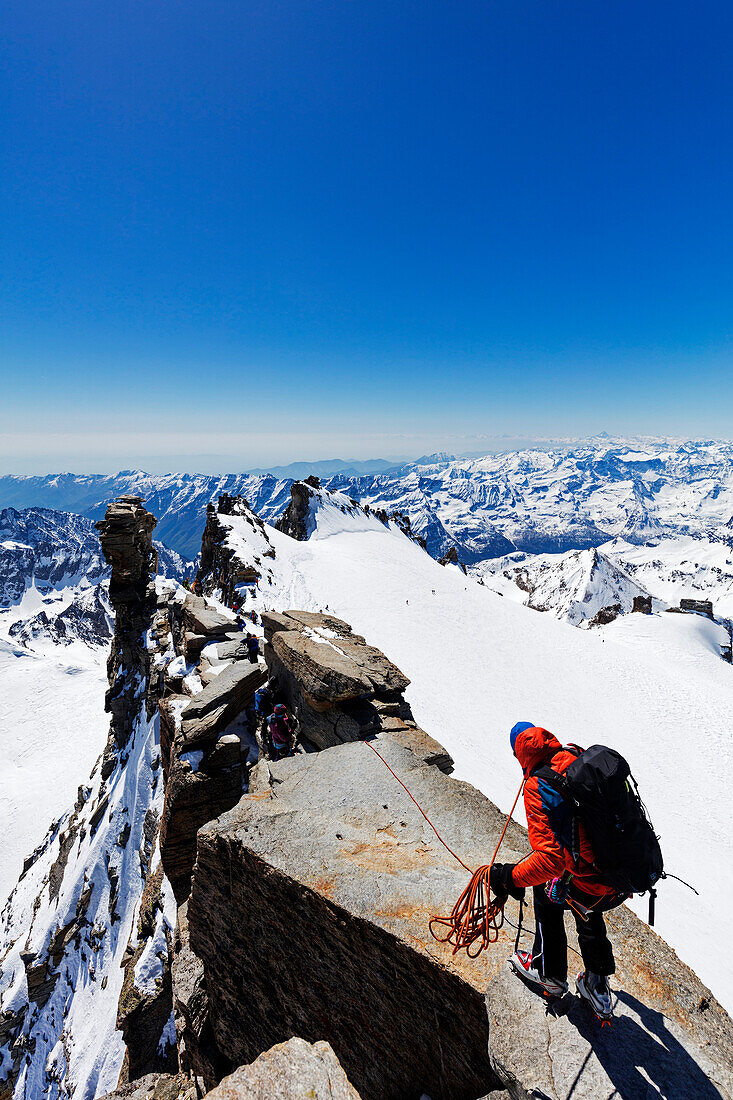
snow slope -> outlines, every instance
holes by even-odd
[[[119,761],[105,783],[97,766],[72,810],[47,835],[36,860],[11,895],[0,915],[0,946],[4,963],[0,977],[0,1013],[19,1012],[28,1002],[28,983],[21,953],[31,953],[41,961],[60,952],[63,958],[48,1002],[28,1007],[25,1028],[31,1030],[33,1057],[23,1062],[13,1094],[14,1100],[59,1100],[72,1095],[78,1100],[93,1100],[116,1087],[125,1049],[121,1033],[116,1030],[117,1007],[124,975],[120,964],[133,928],[144,883],[143,876],[163,799],[156,716],[149,722],[139,718],[123,762]],[[51,869],[67,836],[73,844],[55,890]],[[7,1069],[0,1051],[0,1079]]]
[[[50,821],[59,817],[75,801],[78,785],[86,779],[105,742],[110,717],[104,713],[104,697],[107,687],[106,662],[109,645],[89,646],[78,640],[61,646],[41,637],[32,641],[32,648],[24,648],[9,634],[10,626],[38,613],[45,600],[52,599],[54,608],[68,607],[76,590],[41,595],[34,587],[26,591],[21,605],[0,614],[0,683],[2,687],[2,706],[0,710],[0,834],[3,838],[3,858],[0,862],[0,906],[18,879],[26,858],[42,840]]]
[[[518,719],[546,725],[563,741],[612,744],[628,757],[661,839],[668,870],[692,882],[700,892],[699,898],[671,879],[661,884],[656,929],[699,974],[729,1011],[733,1009],[733,959],[720,947],[732,930],[733,882],[721,870],[733,864],[728,777],[733,761],[729,719],[733,669],[719,658],[720,627],[702,617],[666,614],[628,616],[598,631],[583,631],[497,595],[455,569],[444,569],[394,527],[386,528],[372,517],[342,511],[324,495],[315,515],[315,530],[309,541],[300,544],[271,528],[266,529],[277,555],[267,563],[271,573],[247,608],[330,610],[346,620],[397,663],[413,681],[407,693],[419,724],[446,746],[456,761],[456,775],[476,785],[507,811],[522,778],[508,746],[508,731]],[[244,561],[262,549],[248,547],[252,529],[242,518],[218,517],[232,529],[228,540]],[[635,907],[644,914],[645,898]]]

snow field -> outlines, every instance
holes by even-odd
[[[0,906],[18,880],[25,859],[42,840],[51,821],[62,815],[75,800],[78,785],[86,780],[105,743],[110,718],[104,711],[107,646],[92,649],[77,641],[68,646],[41,643],[31,651],[22,649],[6,633],[12,622],[33,614],[43,605],[41,596],[33,587],[26,592],[23,602],[0,616],[0,678],[3,702],[0,711],[0,834],[3,838],[3,858],[0,862]],[[54,611],[61,610],[74,597],[71,589],[57,595]]]

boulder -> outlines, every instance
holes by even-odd
[[[248,650],[244,635],[241,633],[239,638],[234,638],[231,640],[217,643],[216,648],[218,659],[222,661],[233,659],[235,660],[246,659],[248,655]]]
[[[310,1044],[297,1037],[275,1046],[261,1055],[250,1065],[238,1068],[207,1095],[207,1100],[360,1100],[359,1095],[349,1082],[331,1046],[323,1041]]]
[[[430,937],[430,918],[448,915],[467,882],[467,872],[443,846],[408,796],[366,745],[355,743],[270,764],[271,786],[259,781],[257,796],[244,796],[233,809],[201,830],[189,908],[191,946],[203,962],[217,1049],[233,1065],[248,1063],[272,1045],[297,1035],[310,1042],[327,1039],[363,1100],[399,1100],[424,1093],[436,1100],[471,1100],[505,1086],[488,1059],[489,1030],[484,998],[488,979],[502,972],[513,947],[518,905],[510,900],[506,912],[510,922],[484,954],[473,960]],[[624,906],[607,917],[617,956],[615,986],[681,1032],[702,1077],[730,1081],[733,1023],[710,993],[660,938]],[[466,865],[474,868],[490,859],[504,823],[504,815],[477,790],[421,763],[414,754],[382,734],[373,742],[430,817],[436,829]],[[525,830],[511,822],[499,858],[513,863],[529,850]],[[548,1044],[525,1027],[520,1040],[541,1059]],[[242,990],[258,1012],[242,1012]]]
[[[266,641],[265,656],[272,679],[276,681],[278,692],[298,719],[301,738],[319,750],[365,738],[390,729],[395,738],[411,748],[423,758],[449,773],[452,769],[452,759],[443,747],[417,727],[403,693],[409,682],[408,678],[377,649],[367,644],[362,636],[353,633],[348,623],[328,614],[292,610],[284,613],[262,613]]]
[[[361,636],[353,634],[349,625],[332,616],[315,613],[290,611],[277,618],[266,612],[262,617],[267,639],[282,664],[298,678],[304,692],[319,703],[340,703],[348,700],[382,698],[403,693],[410,680],[378,650],[367,644]]]
[[[586,1004],[577,996],[565,998],[560,1015],[549,1013],[543,999],[520,982],[507,968],[490,981],[486,997],[489,1020],[489,1052],[492,1066],[514,1100],[542,1097],[546,1100],[597,1100],[602,1097],[620,1097],[636,1100],[662,1096],[669,1100],[717,1100],[733,1095],[733,1061],[726,1066],[709,1057],[704,1045],[698,1047],[693,1034],[630,992],[620,989],[614,994],[615,1016],[612,1028],[602,1028]]]
[[[185,628],[194,634],[207,636],[209,638],[213,636],[223,636],[235,632],[239,632],[240,628],[234,619],[224,615],[208,606],[204,598],[189,592],[186,596],[183,608],[183,620]]]
[[[633,613],[652,614],[652,597],[648,595],[636,595],[633,599],[632,611]]]
[[[255,692],[265,681],[267,674],[264,662],[253,663],[238,660],[223,670],[186,706],[181,715],[181,728],[186,751],[213,741],[221,730],[238,715],[253,701]]]
[[[210,642],[211,638],[203,634],[198,634],[191,631],[185,631],[183,637],[183,653],[187,662],[191,663],[195,663],[198,659],[204,646]]]
[[[453,769],[453,759],[441,744],[413,723],[407,723],[396,717],[381,717],[380,732],[389,734],[390,739],[410,750],[424,763],[436,767],[447,774],[451,773]]]

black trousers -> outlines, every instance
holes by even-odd
[[[562,980],[567,980],[567,939],[564,920],[568,905],[552,903],[545,893],[543,886],[534,886],[533,899],[536,931],[533,949],[533,964],[541,976]],[[585,921],[573,910],[580,948],[585,969],[607,977],[615,972],[615,964],[612,947],[607,935],[602,912],[597,907]],[[615,899],[602,905],[603,909],[607,910],[620,904],[620,899]],[[594,899],[585,898],[583,904],[590,905]]]

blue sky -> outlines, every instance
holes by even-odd
[[[97,2],[13,0],[5,7],[0,190],[2,237],[0,316],[5,405],[2,469],[109,469],[131,465],[241,468],[303,458],[415,454],[440,448],[472,452],[501,434],[544,437],[609,431],[729,437],[733,396],[731,61],[733,10],[729,3],[483,0],[479,3],[350,0]]]

